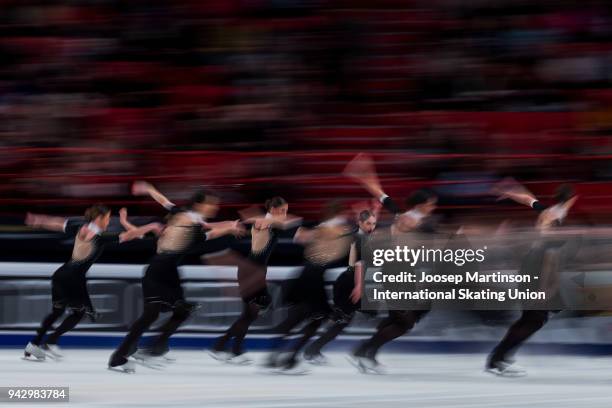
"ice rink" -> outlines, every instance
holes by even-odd
[[[382,354],[380,360],[386,365],[388,373],[384,375],[364,375],[357,372],[345,359],[345,355],[339,352],[329,353],[331,365],[311,367],[310,374],[294,376],[265,373],[257,366],[232,366],[213,361],[204,351],[173,351],[176,362],[159,371],[138,365],[136,374],[124,374],[107,370],[105,365],[111,350],[67,349],[65,361],[30,362],[21,360],[21,350],[4,349],[0,351],[1,386],[70,386],[70,406],[105,407],[160,407],[291,408],[372,407],[379,408],[420,407],[590,407],[612,407],[612,358],[567,356],[521,356],[519,363],[529,370],[529,376],[521,378],[499,378],[483,372],[484,355],[412,354]],[[264,355],[253,353],[252,357],[259,363]],[[40,406],[45,404],[19,404],[14,406]]]

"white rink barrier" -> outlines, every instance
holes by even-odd
[[[73,345],[115,344],[141,312],[142,298],[139,280],[146,265],[108,264],[95,264],[88,274],[88,286],[93,304],[102,317],[94,323],[84,320],[66,339],[84,337],[83,344],[75,339]],[[17,345],[31,335],[51,307],[50,276],[61,264],[53,263],[0,263],[0,345]],[[195,338],[214,338],[231,324],[241,312],[242,305],[237,288],[235,267],[197,266],[180,267],[186,298],[204,305],[182,328],[176,339]],[[516,312],[475,312],[431,311],[410,333],[387,347],[391,350],[401,344],[416,344],[419,348],[464,345],[470,350],[487,350],[491,343],[499,340],[516,316]],[[584,347],[588,350],[606,350],[612,343],[612,318],[603,313],[584,317],[567,311],[552,315],[548,324],[528,342],[539,345],[549,351],[559,347]],[[282,321],[286,312],[280,300],[289,280],[297,276],[300,267],[269,267],[268,272],[269,287],[274,300],[274,308],[255,322],[249,335],[251,339],[269,338],[275,325]],[[377,319],[358,314],[341,339],[357,340],[371,334],[383,313]],[[586,275],[585,282],[600,285],[612,282],[612,272],[601,271]],[[325,279],[331,283],[344,268],[328,270]],[[103,338],[110,342],[98,342]]]

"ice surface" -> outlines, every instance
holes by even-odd
[[[364,375],[359,373],[346,361],[344,353],[336,352],[328,354],[332,365],[312,367],[309,375],[293,376],[264,373],[258,366],[231,366],[215,361],[202,351],[175,350],[170,354],[178,360],[163,370],[155,370],[137,365],[137,374],[124,374],[107,370],[106,365],[111,350],[65,349],[66,357],[62,362],[28,362],[21,359],[21,349],[2,349],[0,353],[0,386],[70,386],[70,406],[105,407],[150,407],[297,408],[370,407],[374,408],[437,407],[570,407],[612,407],[612,358],[568,356],[519,356],[519,363],[529,371],[529,376],[521,378],[499,378],[483,372],[484,355],[476,354],[455,355],[443,354],[381,354],[380,359],[387,367],[387,375]],[[19,407],[66,406],[62,404],[30,404],[18,403]],[[265,355],[254,352],[251,356],[259,363]]]

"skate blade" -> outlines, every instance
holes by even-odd
[[[261,366],[256,369],[256,373],[262,375],[277,375],[276,370],[278,369],[274,368],[266,367],[261,367]]]
[[[367,366],[368,365],[363,365],[365,370],[368,374],[381,375],[386,375],[387,371],[386,367],[379,363],[377,363],[377,365],[373,367]]]
[[[135,359],[135,363],[151,369],[158,370],[162,371],[165,367],[166,366],[162,363],[152,363],[137,359]]]
[[[360,363],[358,359],[357,359],[352,356],[347,356],[346,358],[348,362],[360,372],[360,373],[365,374],[367,373],[366,370],[365,366],[364,366]]]
[[[45,353],[45,354],[47,358],[56,362],[59,362],[63,360],[65,358],[62,356],[56,356],[49,353]]]
[[[28,357],[24,356],[22,356],[21,359],[25,361],[41,363],[43,363],[47,360],[44,358],[40,359],[33,356]]]
[[[307,360],[306,361],[307,363],[313,366],[330,366],[331,364],[327,361],[308,360]]]
[[[223,363],[227,363],[228,361],[228,357],[213,352],[209,350],[207,352],[209,356],[215,360]]]
[[[272,373],[277,375],[294,376],[302,376],[306,375],[310,373],[310,370],[304,368],[296,370],[294,369],[290,370],[280,369],[273,370]]]
[[[527,376],[527,372],[518,372],[516,371],[512,372],[508,372],[508,370],[500,371],[496,369],[494,369],[488,368],[484,371],[490,374],[494,375],[498,377],[513,378],[518,378]]]
[[[384,370],[380,369],[365,367],[364,366],[365,372],[363,373],[373,375],[378,375],[383,376],[387,374],[388,373]]]
[[[378,369],[365,366],[362,362],[357,359],[351,356],[347,356],[347,359],[351,365],[358,369],[359,372],[363,374],[378,375],[385,375],[386,371],[382,369]]]
[[[234,361],[234,359],[230,359],[222,361],[229,365],[240,366],[249,366],[254,364],[255,363],[251,360],[246,360]]]
[[[107,369],[111,371],[117,372],[125,374],[135,374],[135,369],[133,368],[123,368],[108,366]]]

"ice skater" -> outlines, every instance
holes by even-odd
[[[327,364],[327,359],[322,353],[322,348],[332,341],[350,324],[361,305],[363,277],[362,247],[367,244],[368,237],[372,234],[376,227],[376,211],[370,210],[364,210],[359,213],[358,220],[359,229],[350,248],[348,269],[338,276],[333,286],[333,293],[334,305],[331,317],[331,324],[320,337],[311,343],[304,351],[304,358],[307,362],[317,365]]]
[[[134,194],[148,194],[170,212],[170,217],[158,240],[156,253],[151,260],[142,279],[144,306],[142,314],[132,325],[120,345],[111,355],[108,365],[109,369],[131,373],[135,371],[135,361],[154,367],[159,365],[159,358],[168,351],[167,343],[170,337],[197,308],[196,304],[186,301],[183,292],[177,267],[185,255],[202,247],[206,241],[227,235],[242,235],[245,229],[237,222],[224,222],[213,224],[207,223],[206,219],[215,216],[218,210],[219,198],[214,194],[204,191],[194,193],[187,208],[178,207],[151,185],[140,181],[134,185]],[[157,319],[162,312],[172,312],[171,316],[159,329],[160,333],[148,348],[137,351],[137,345],[141,336]]]
[[[155,223],[131,228],[127,231],[119,233],[112,233],[106,232],[110,221],[111,213],[110,209],[103,205],[99,204],[86,209],[84,221],[68,219],[36,214],[27,214],[26,224],[32,227],[58,231],[62,231],[75,239],[71,258],[53,273],[52,280],[52,311],[43,320],[33,339],[27,345],[24,352],[25,358],[33,357],[39,360],[44,360],[47,356],[54,359],[60,359],[64,356],[58,344],[61,336],[75,327],[86,314],[94,322],[97,316],[88,293],[86,274],[90,268],[102,253],[107,245],[120,243],[140,237],[150,232],[160,233],[160,225]],[[61,318],[68,309],[69,314],[55,330],[46,337],[46,333],[51,329],[55,322]],[[122,219],[127,220],[126,210],[122,209]]]
[[[489,355],[486,364],[486,371],[499,376],[512,377],[523,376],[527,374],[525,369],[515,364],[512,356],[520,346],[545,325],[553,311],[547,310],[523,310],[520,317],[508,330],[506,334]],[[531,193],[522,186],[509,184],[503,181],[496,189],[500,199],[510,199],[534,209],[539,213],[535,226],[536,232],[543,233],[553,228],[561,226],[566,218],[568,213],[574,205],[578,197],[571,186],[563,185],[558,188],[555,195],[555,204],[548,206],[544,205]],[[535,241],[522,263],[520,274],[529,274],[548,275],[552,278],[546,280],[555,283],[554,277],[559,267],[557,250],[564,242],[555,242]]]
[[[266,274],[269,260],[283,231],[297,227],[302,219],[288,215],[288,202],[281,197],[276,196],[265,202],[266,214],[262,217],[251,217],[244,222],[251,223],[251,246],[247,260],[239,263],[237,277],[243,309],[241,315],[215,343],[210,353],[217,360],[235,364],[250,364],[250,360],[244,356],[243,342],[249,328],[259,315],[267,310],[271,305],[272,299],[268,291],[266,281]],[[228,350],[228,344],[233,340],[231,350]]]
[[[295,237],[295,241],[304,245],[304,265],[297,279],[291,283],[291,287],[286,296],[286,301],[289,305],[287,318],[275,329],[279,335],[275,340],[275,345],[265,364],[267,368],[272,369],[279,373],[294,374],[299,374],[307,372],[300,367],[298,356],[302,349],[314,335],[325,319],[329,317],[332,311],[326,293],[324,275],[327,269],[340,265],[348,255],[355,231],[354,226],[349,223],[342,212],[342,207],[337,203],[332,203],[326,207],[324,221],[312,228],[300,227]],[[291,331],[301,323],[305,324],[297,340],[288,344]]]
[[[413,232],[430,233],[435,232],[435,225],[431,216],[436,207],[437,201],[436,195],[427,190],[418,190],[412,193],[406,201],[409,209],[403,212],[393,199],[384,192],[378,179],[374,165],[370,157],[364,154],[360,154],[348,164],[345,170],[345,174],[359,183],[375,198],[379,200],[385,209],[394,215],[394,220],[389,231],[389,235],[392,240],[404,234]],[[380,322],[374,335],[360,344],[350,355],[349,361],[363,373],[384,373],[384,368],[375,357],[382,346],[410,331],[426,314],[428,310],[389,310],[387,317]]]

